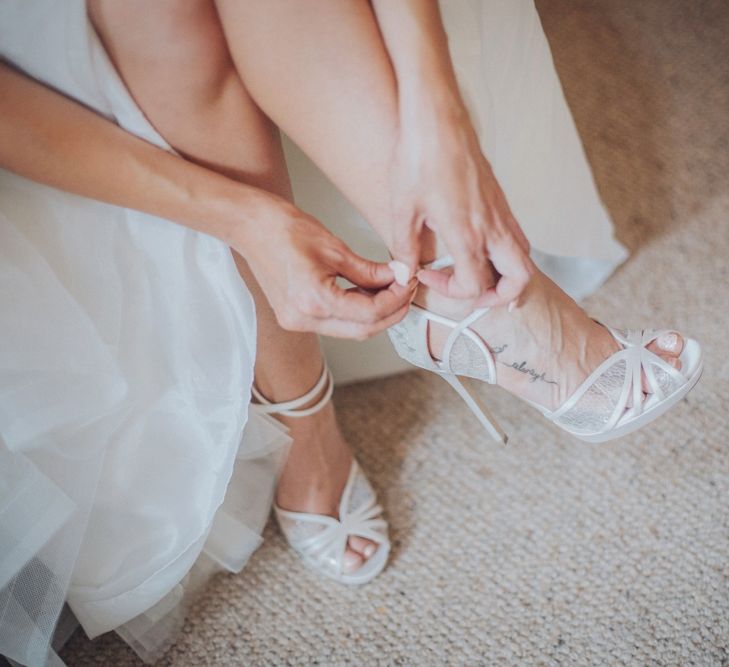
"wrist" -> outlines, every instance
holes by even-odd
[[[420,153],[428,147],[437,147],[440,152],[447,146],[453,146],[455,151],[459,152],[464,138],[468,136],[471,126],[470,117],[460,97],[451,97],[427,93],[417,98],[401,102],[399,113],[400,139],[406,145],[417,146]]]
[[[264,213],[272,196],[261,190],[223,177],[215,179],[206,186],[191,193],[191,201],[190,212],[199,222],[203,223],[206,231],[242,254],[251,244],[250,237]]]
[[[455,123],[460,124],[468,120],[469,116],[459,90],[455,76],[438,70],[434,67],[429,69],[425,68],[408,76],[406,83],[399,87],[399,115],[402,126],[423,119],[428,119],[432,122],[443,123]]]
[[[293,217],[294,211],[298,211],[292,203],[283,198],[259,188],[239,184],[237,191],[220,202],[222,220],[228,235],[227,243],[246,259],[250,261],[257,248],[261,247],[263,234],[270,236],[280,226],[276,223]]]

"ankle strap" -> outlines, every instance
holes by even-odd
[[[448,320],[448,325],[453,328],[446,340],[442,354],[443,360],[449,371],[451,367],[451,353],[456,342],[463,332],[490,310],[488,307],[482,307],[474,310],[467,316],[458,322]],[[451,255],[446,255],[422,267],[428,269],[437,270],[455,265]]]
[[[325,362],[320,378],[312,389],[301,397],[280,403],[273,403],[263,396],[253,384],[251,393],[258,402],[253,404],[254,409],[263,414],[277,414],[290,417],[305,417],[314,414],[323,408],[331,398],[334,386],[332,374]],[[300,408],[314,399],[324,390],[322,397],[312,406],[304,409]]]

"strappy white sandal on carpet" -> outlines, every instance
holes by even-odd
[[[382,517],[382,508],[377,502],[376,494],[354,458],[339,504],[338,517],[285,510],[274,504],[275,515],[282,532],[289,544],[299,555],[305,564],[325,576],[345,584],[356,585],[367,583],[380,573],[386,565],[390,549],[386,522]],[[290,417],[304,417],[314,414],[327,404],[333,394],[333,381],[330,371],[325,365],[321,377],[315,386],[302,397],[282,403],[271,403],[254,386],[252,392],[258,403],[253,404],[254,408],[262,413],[271,415],[278,414]],[[359,536],[379,544],[376,551],[354,572],[344,573],[344,556],[349,536]],[[321,394],[321,398],[313,406],[302,408]]]
[[[682,367],[680,372],[647,348],[651,342],[669,330],[622,331],[606,327],[621,347],[589,375],[566,402],[554,411],[522,398],[562,429],[582,440],[594,443],[604,442],[627,434],[649,423],[672,407],[690,391],[700,378],[703,369],[702,352],[698,342],[683,335],[684,347],[679,357]],[[492,352],[480,336],[469,327],[489,312],[488,308],[478,309],[459,322],[412,305],[406,317],[387,331],[399,356],[416,366],[438,373],[453,386],[494,439],[506,443],[507,436],[479,399],[458,376],[469,377],[491,384],[496,384],[496,365]],[[428,322],[436,322],[452,329],[445,343],[441,362],[431,358],[428,345]],[[433,264],[431,268],[442,268],[453,263],[447,259]],[[646,377],[650,393],[644,393],[642,387],[642,373]]]

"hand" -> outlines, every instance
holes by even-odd
[[[304,213],[286,201],[270,195],[264,197],[253,220],[242,226],[240,240],[234,244],[235,249],[247,260],[283,328],[296,331],[307,331],[342,338],[365,339],[398,322],[406,313],[417,283],[414,278],[408,286],[396,285],[392,271],[387,264],[376,263],[358,256],[314,218]],[[337,285],[336,279],[341,276],[354,284],[355,288],[345,289]]]
[[[465,108],[455,100],[445,112],[432,110],[427,104],[412,104],[401,119],[401,133],[393,164],[395,230],[391,250],[394,257],[414,270],[420,259],[422,226],[433,229],[456,263],[452,272],[422,270],[417,274],[420,281],[445,296],[460,299],[475,299],[476,306],[493,306],[507,304],[517,299],[535,270],[529,255],[529,243],[510,210],[504,194],[483,154]]]

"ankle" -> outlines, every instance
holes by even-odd
[[[258,349],[255,370],[255,385],[259,392],[271,402],[278,403],[293,400],[307,393],[315,386],[321,375],[324,362],[318,338],[314,334],[293,332],[278,330],[264,339],[259,336]]]
[[[465,300],[446,297],[421,284],[413,301],[415,305],[436,314],[457,322],[469,316],[479,306],[472,300]],[[431,356],[438,361],[442,360],[442,352],[452,330],[450,326],[429,320],[427,334],[428,348]],[[494,313],[505,309],[499,308],[492,308],[490,314],[492,318]]]
[[[283,368],[277,367],[273,373],[264,367],[259,369],[257,364],[254,382],[259,393],[272,403],[281,403],[294,400],[304,395],[315,387],[321,377],[325,363],[322,357],[318,355],[314,358],[315,363],[302,364],[292,363],[284,373]],[[306,404],[301,406],[301,409],[305,409],[315,404],[320,399],[327,389],[326,383],[318,393]]]

